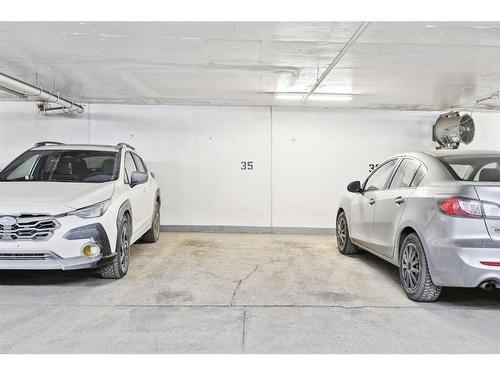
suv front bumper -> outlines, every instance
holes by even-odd
[[[88,268],[100,268],[113,261],[115,254],[115,248],[117,235],[116,216],[109,210],[102,217],[91,219],[84,219],[73,216],[58,217],[59,227],[48,240],[35,241],[31,240],[0,241],[0,270],[11,270],[15,269],[28,270],[68,270]],[[82,255],[84,245],[94,244],[99,246],[101,251],[97,256],[91,257]]]
[[[112,262],[116,254],[112,254],[107,256],[99,256],[91,258],[83,256],[68,258],[62,258],[52,252],[47,253],[25,254],[20,253],[5,255],[0,254],[0,270],[68,270],[87,269],[100,268]]]

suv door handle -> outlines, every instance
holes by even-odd
[[[395,197],[394,202],[398,205],[399,205],[405,202],[405,199],[402,197],[400,196],[396,198]]]
[[[375,202],[375,199],[371,198],[372,199],[369,199],[368,203],[371,205],[375,204],[376,200]]]

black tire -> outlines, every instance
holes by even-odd
[[[355,254],[359,252],[359,248],[351,242],[349,235],[349,231],[346,217],[345,212],[341,212],[337,217],[336,230],[337,246],[340,253],[344,255],[351,255]]]
[[[108,264],[100,270],[101,277],[107,279],[122,279],[128,272],[130,248],[131,230],[131,218],[126,214],[121,219],[118,229],[116,248],[116,254],[112,263]]]
[[[156,202],[155,205],[152,224],[150,229],[143,235],[141,239],[143,242],[152,243],[157,242],[159,238],[160,234],[160,206],[158,202]]]
[[[422,244],[418,237],[414,232],[406,236],[399,249],[399,273],[401,283],[407,295],[411,300],[419,302],[432,302],[437,300],[442,290],[442,287],[436,286],[433,282],[428,268],[428,264]]]

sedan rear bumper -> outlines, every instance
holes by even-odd
[[[432,279],[435,284],[440,286],[461,287],[477,287],[482,283],[487,281],[492,282],[498,287],[500,287],[500,267],[488,266],[480,263],[483,262],[500,262],[500,242],[489,239],[468,239],[466,240],[441,240],[437,243],[432,244],[427,254],[428,262]]]

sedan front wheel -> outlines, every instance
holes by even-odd
[[[356,254],[359,250],[357,246],[352,243],[349,235],[349,231],[346,217],[345,212],[342,212],[337,216],[336,231],[337,246],[340,253],[344,255],[349,255]]]

